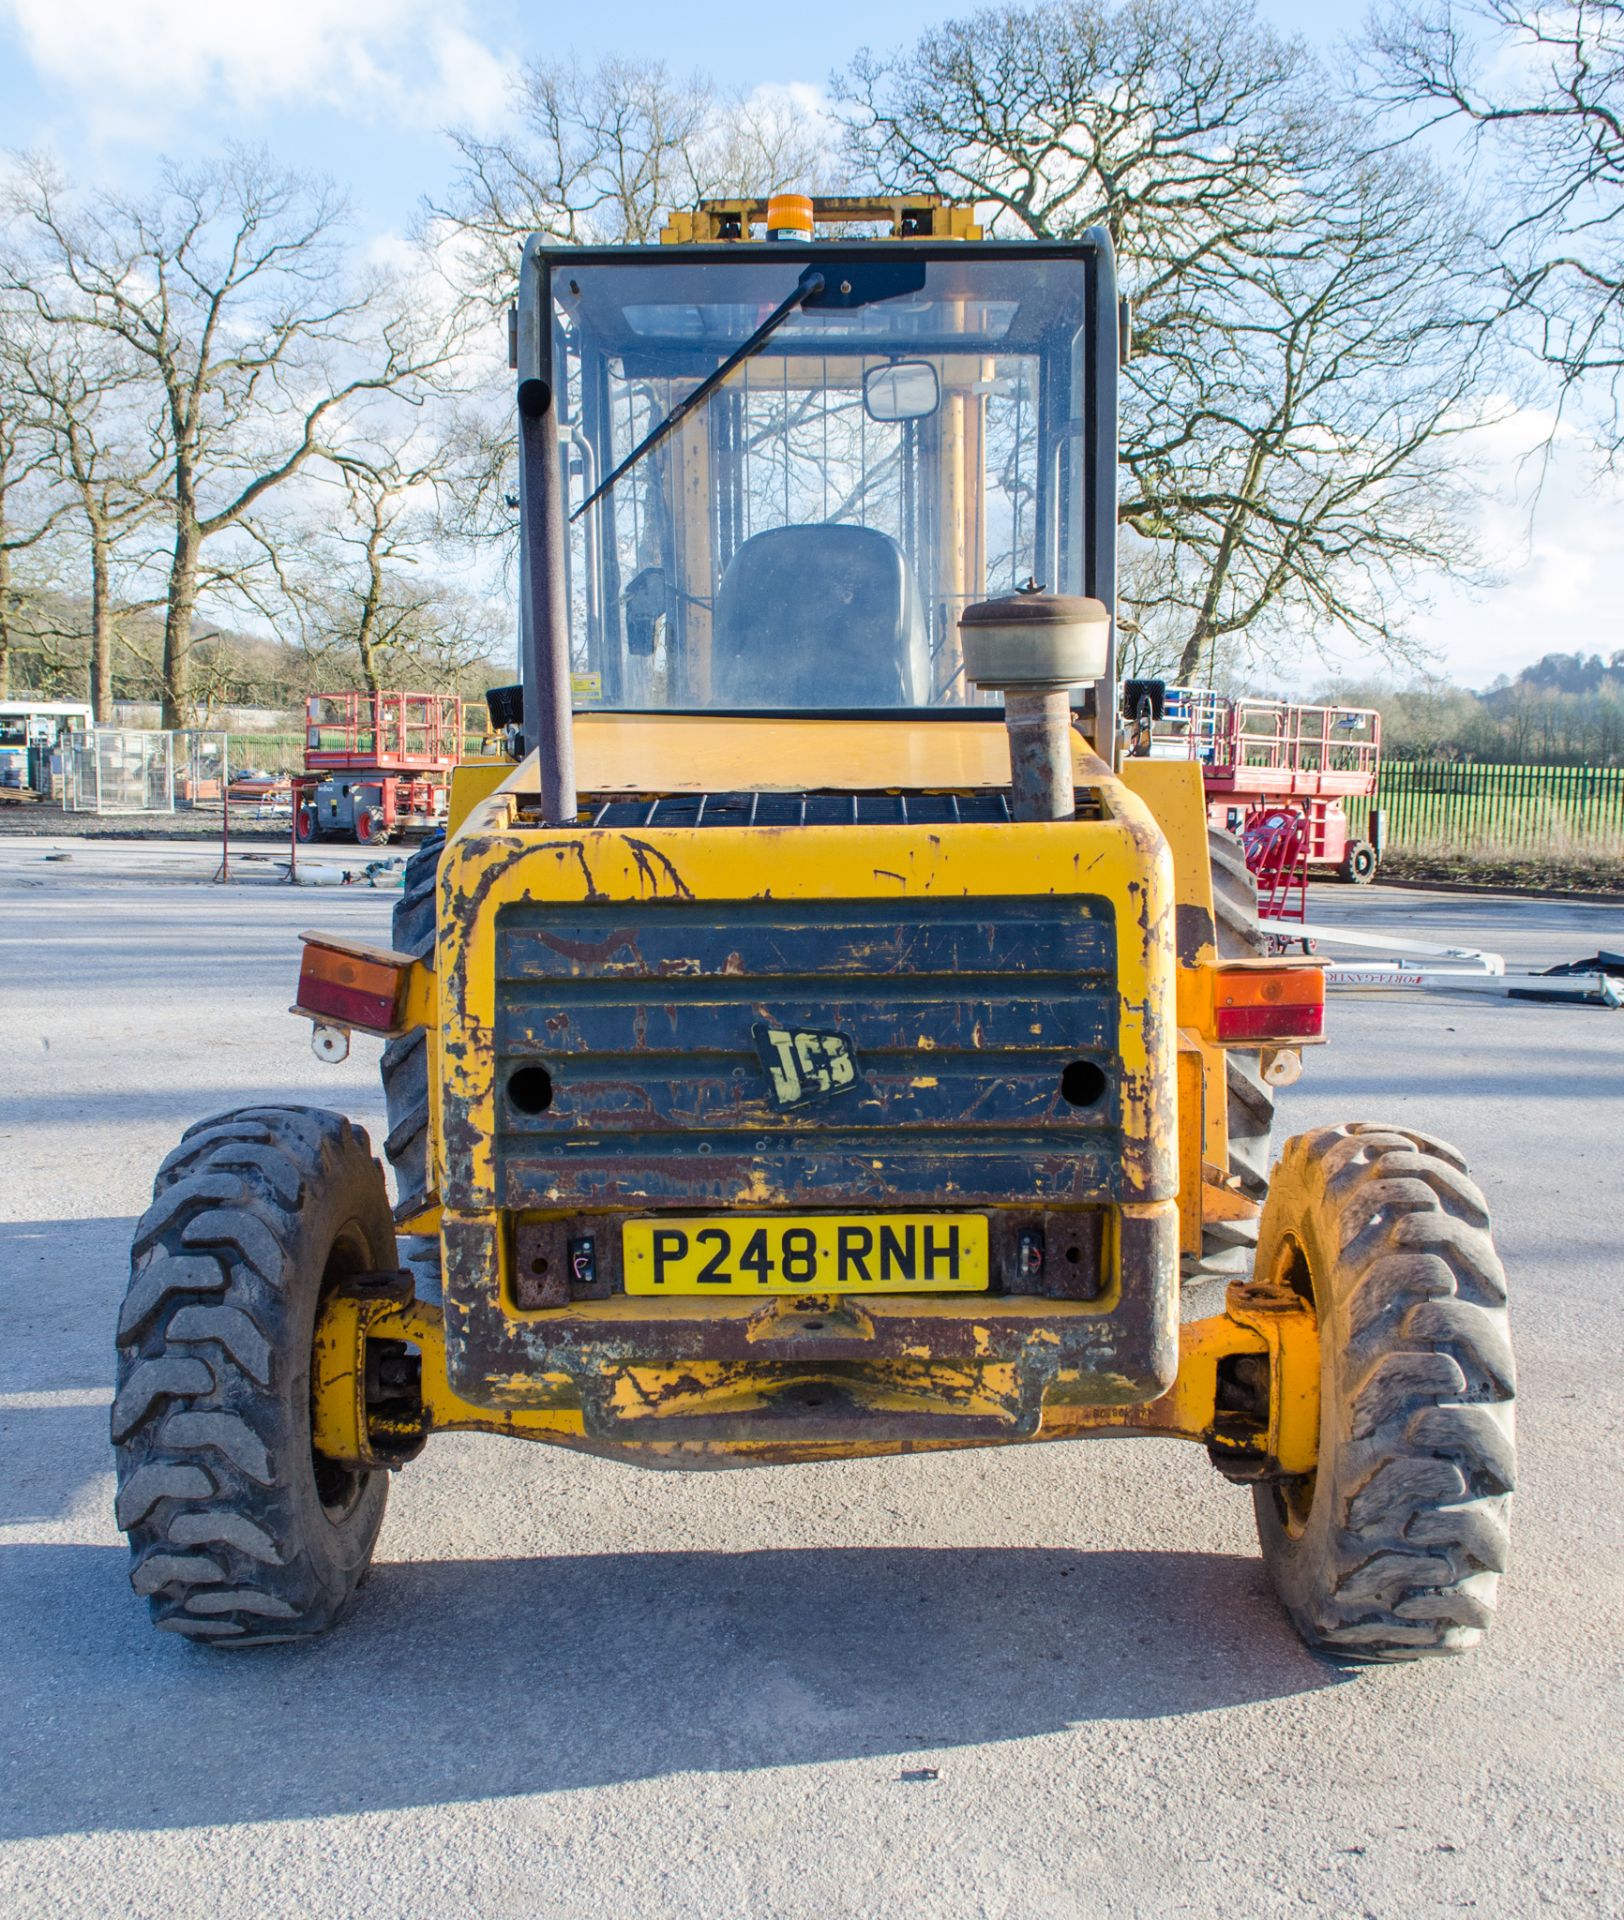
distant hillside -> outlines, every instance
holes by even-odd
[[[1401,690],[1369,682],[1337,681],[1316,696],[1333,703],[1375,707],[1382,712],[1384,745],[1389,754],[1407,758],[1445,758],[1504,763],[1624,764],[1624,650],[1609,656],[1550,653],[1512,678],[1503,677],[1481,694],[1440,681],[1420,682]]]
[[[1520,672],[1515,681],[1503,677],[1483,697],[1487,705],[1504,705],[1513,699],[1539,693],[1566,694],[1584,698],[1624,695],[1624,651],[1618,651],[1604,661],[1600,655],[1548,654]]]

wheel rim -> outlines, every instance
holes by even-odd
[[[312,1443],[310,1450],[312,1475],[319,1503],[329,1522],[337,1527],[353,1512],[360,1499],[369,1475],[349,1467],[319,1452]],[[320,1319],[321,1305],[336,1286],[354,1274],[370,1270],[372,1263],[359,1225],[352,1221],[339,1232],[324,1267],[316,1314]],[[311,1405],[309,1423],[313,1431],[315,1382],[313,1375],[310,1382]]]
[[[1292,1539],[1301,1539],[1309,1524],[1317,1483],[1317,1473],[1312,1472],[1275,1481],[1271,1489],[1282,1530]],[[1307,1252],[1295,1235],[1286,1235],[1279,1247],[1270,1278],[1275,1283],[1287,1286],[1310,1306],[1319,1318],[1319,1306],[1311,1265]],[[1324,1420],[1322,1395],[1321,1446],[1324,1442]]]

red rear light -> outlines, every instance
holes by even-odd
[[[306,934],[295,1013],[386,1036],[400,1028],[402,995],[411,963],[410,957],[378,949],[360,949],[327,944],[321,938]]]
[[[1266,967],[1260,966],[1219,968],[1214,980],[1215,1038],[1221,1043],[1262,1042],[1303,1042],[1324,1037],[1324,972],[1319,966]]]

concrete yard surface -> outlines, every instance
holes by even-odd
[[[1511,1282],[1521,1375],[1522,1472],[1500,1618],[1487,1646],[1463,1660],[1360,1670],[1306,1653],[1271,1598],[1256,1551],[1249,1498],[1180,1442],[1116,1441],[730,1473],[661,1475],[484,1437],[442,1438],[394,1482],[376,1569],[350,1621],[321,1643],[229,1655],[153,1632],[113,1521],[107,1409],[129,1238],[159,1160],[193,1119],[264,1100],[342,1107],[381,1138],[373,1043],[324,1068],[289,1014],[301,927],[387,938],[389,891],[204,885],[205,855],[156,861],[100,845],[59,863],[17,839],[0,845],[0,1303],[0,1912],[9,1915],[252,1916],[919,1916],[1617,1914],[1624,1910],[1624,1259],[1624,1013],[1434,996],[1336,1000],[1331,1041],[1282,1099],[1285,1132],[1340,1118],[1395,1119],[1457,1143],[1489,1193]],[[1621,909],[1325,887],[1314,912],[1546,964],[1624,945]]]

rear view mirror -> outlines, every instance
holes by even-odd
[[[933,414],[939,405],[939,383],[935,367],[922,359],[898,362],[871,369],[864,378],[863,397],[865,412],[875,422],[890,423],[924,418]]]

